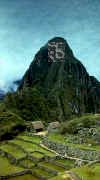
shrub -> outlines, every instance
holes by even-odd
[[[63,123],[62,124],[61,128],[60,130],[61,134],[70,133],[70,134],[74,134],[78,133],[78,131],[83,129],[84,128],[89,128],[93,127],[97,125],[97,121],[98,121],[100,120],[100,116],[98,116],[98,118],[94,115],[86,115],[84,116],[75,118],[69,121],[67,121]]]

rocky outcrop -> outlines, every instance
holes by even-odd
[[[49,115],[50,117],[59,120],[63,119],[61,120],[67,119],[70,115],[74,114],[93,113],[99,113],[100,111],[100,82],[96,80],[96,78],[89,76],[89,75],[85,68],[79,60],[75,58],[75,57],[71,49],[65,39],[59,37],[55,37],[49,41],[48,42],[44,47],[42,47],[36,55],[29,68],[25,74],[20,84],[18,89],[19,91],[26,88],[27,87],[31,87],[31,88],[35,87],[39,89],[43,93],[47,100],[48,105],[50,106],[50,110]]]

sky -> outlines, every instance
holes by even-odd
[[[83,64],[86,67],[89,74],[95,76],[100,81],[100,0],[0,0],[0,88],[1,88],[7,91],[9,87],[14,80],[21,79],[33,59],[35,54],[40,48],[42,46],[47,43],[47,41],[56,36],[60,36],[65,38],[69,44],[75,55]]]

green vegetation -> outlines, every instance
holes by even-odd
[[[44,176],[47,178],[49,178],[53,175],[45,170],[42,170],[42,169],[38,167],[39,168],[34,168],[33,172],[34,172],[39,175]]]
[[[43,153],[47,156],[52,157],[54,157],[56,154],[46,149],[41,147],[42,148],[38,149],[39,151]]]
[[[22,158],[26,156],[26,154],[21,150],[15,146],[13,146],[9,144],[4,144],[0,146],[0,149],[4,151],[5,152],[6,152],[19,159],[20,158]]]
[[[8,179],[10,180],[37,180],[39,179],[30,174],[26,174],[22,176],[18,176],[10,178]]]
[[[59,172],[61,172],[65,171],[65,168],[62,167],[58,165],[53,164],[53,162],[42,162],[38,164],[43,165],[41,166],[45,167],[49,168],[53,170],[53,169]]]
[[[60,173],[60,174],[56,176],[49,179],[50,180],[72,180],[72,178],[66,173]]]
[[[87,166],[83,166],[79,168],[77,168],[71,169],[72,174],[74,172],[76,175],[76,180],[77,178],[78,180],[77,175],[84,180],[99,180],[100,178],[100,163],[97,163],[91,166],[92,167]],[[72,180],[72,178],[66,173],[68,172],[64,173],[60,173],[59,175],[49,179],[52,180],[64,180],[64,179],[68,180]]]
[[[15,92],[16,93],[9,93],[7,94],[4,102],[5,102],[5,104],[6,108],[10,109],[14,112],[17,112],[18,115],[24,119],[28,121],[40,120],[40,119],[46,122],[48,118],[48,106],[45,98],[40,92],[40,91],[35,88],[29,88],[25,87],[23,90]]]
[[[91,166],[84,166],[76,168],[74,168],[75,165],[74,160],[62,159],[60,159],[51,162],[45,162],[42,158],[49,156],[49,158],[56,156],[56,154],[43,147],[40,146],[41,138],[42,137],[36,136],[28,136],[23,133],[19,135],[18,135],[16,139],[10,140],[6,143],[1,143],[0,149],[12,155],[12,156],[18,158],[16,159],[24,158],[24,159],[20,161],[19,167],[14,165],[15,164],[11,165],[7,159],[2,157],[0,159],[0,164],[2,164],[2,160],[4,162],[3,166],[4,172],[3,169],[0,173],[4,175],[5,175],[5,171],[9,175],[12,171],[13,168],[15,170],[12,172],[20,171],[23,169],[31,169],[33,172],[33,176],[31,175],[24,175],[20,178],[23,180],[28,180],[30,178],[34,180],[39,178],[35,178],[35,176],[34,172],[38,175],[44,176],[46,179],[59,180],[66,178],[66,180],[71,180],[71,178],[68,174],[64,173],[66,170],[70,170],[74,172],[81,177],[82,177],[86,180],[98,180],[100,168],[100,164],[99,163],[95,165]],[[99,128],[98,125],[100,117],[100,115],[85,115],[85,116],[73,119],[68,122],[62,123],[63,125],[61,128],[59,134],[58,132],[52,133],[47,136],[49,140],[56,142],[76,148],[87,150],[94,150],[99,151],[100,149],[100,145],[95,143],[96,142],[91,139],[91,137],[85,137],[87,141],[86,142],[86,143],[79,144],[71,140],[74,138],[78,136],[78,130],[95,126],[95,127]],[[52,173],[47,173],[46,168],[50,169],[51,171],[54,170],[61,174],[57,175],[59,176],[52,176]],[[6,114],[8,113],[8,117],[17,116],[13,113],[7,111]],[[68,124],[69,129],[72,130],[73,128],[73,132],[69,132],[68,133],[66,128]],[[27,152],[30,157],[30,158],[34,158],[34,161],[28,159]],[[13,122],[11,123],[16,123],[16,119],[12,118]],[[63,127],[66,129],[65,133],[62,133]],[[6,120],[5,123],[6,127],[8,125],[9,127],[9,124]],[[94,143],[91,143],[91,146],[88,146],[89,141]],[[65,168],[61,167],[60,164],[64,165]],[[19,175],[16,179],[20,179]],[[21,118],[21,123],[23,123],[23,121]],[[26,152],[25,154],[23,151],[24,149]],[[35,160],[36,157],[39,161]],[[37,165],[41,165],[41,169],[39,166]],[[44,171],[42,167],[46,169]],[[9,178],[12,180],[15,178]],[[10,116],[9,116],[9,112],[11,114]],[[55,165],[56,162],[57,163],[57,162],[59,163]],[[23,150],[20,149],[23,148]],[[3,113],[2,111],[1,114]]]
[[[57,142],[61,144],[62,142],[62,144],[74,147],[79,148],[85,150],[97,150],[95,151],[100,150],[100,145],[91,145],[90,147],[86,144],[78,144],[74,143],[76,144],[70,142],[69,144],[69,140],[70,136],[69,134],[67,135],[66,133],[66,136],[61,134],[55,133],[50,134],[48,135],[48,139],[52,141]]]
[[[59,142],[58,143],[70,146],[81,149],[86,150],[100,151],[100,129],[99,125],[100,121],[100,114],[94,114],[96,115],[90,114],[86,114],[88,115],[83,115],[85,116],[75,118],[69,121],[67,121],[61,124],[60,132],[58,133],[52,133],[48,135],[48,139],[55,142]]]
[[[29,169],[34,167],[35,165],[35,164],[32,160],[26,159],[22,160],[21,160],[20,164],[23,166],[28,168]]]
[[[61,130],[61,134],[67,134],[65,133],[74,134],[78,133],[78,130],[85,128],[89,128],[94,126],[98,126],[98,122],[100,122],[100,114],[95,115],[91,114],[87,115],[86,115],[76,118],[75,118],[69,121],[62,123]]]
[[[29,152],[32,152],[37,150],[38,149],[39,149],[38,145],[34,144],[33,144],[30,142],[25,142],[21,140],[16,139],[9,141],[15,144],[19,145],[24,149]]]
[[[52,179],[52,180],[56,179],[60,180],[66,178],[66,180],[70,180],[68,179],[70,178],[68,174],[64,173],[65,171],[70,170],[74,172],[80,176],[87,180],[98,180],[100,168],[100,164],[98,163],[94,165],[90,166],[83,166],[78,168],[74,168],[75,162],[74,164],[74,160],[67,159],[63,159],[53,160],[50,162],[46,162],[43,160],[39,160],[44,157],[49,156],[49,158],[55,156],[55,153],[52,152],[44,148],[37,144],[34,144],[34,142],[38,142],[41,141],[41,137],[36,137],[36,141],[34,137],[30,137],[25,135],[19,135],[21,136],[17,136],[22,139],[21,140],[15,139],[8,141],[8,143],[1,143],[0,149],[1,149],[6,152],[19,159],[23,157],[24,159],[19,162],[18,166],[16,166],[14,164],[10,164],[10,160],[9,162],[8,159],[0,156],[0,164],[2,164],[2,166],[0,169],[0,175],[4,175],[16,172],[19,172],[25,169],[31,169],[33,173],[33,175],[29,175],[17,176],[16,179],[21,180],[31,180],[28,178],[35,180],[39,178],[35,178],[35,173],[38,175],[43,176],[47,179]],[[49,138],[57,141],[61,143],[61,142],[65,142],[63,140],[64,136],[56,133],[52,133],[54,134],[49,135]],[[20,147],[21,147],[29,153],[30,157],[32,157],[32,156],[38,159],[38,161],[37,162],[34,158],[34,161],[29,159],[28,158],[24,152],[20,149]],[[57,176],[55,176],[48,172],[46,169],[46,168],[50,169],[52,171],[54,170],[58,172],[60,174]],[[64,169],[61,165],[60,167],[60,162],[63,166],[64,165],[65,168]],[[14,180],[16,178],[12,177],[14,178],[10,178],[10,180]],[[25,142],[24,140],[29,140],[29,142]],[[19,146],[19,148],[15,145],[14,144],[20,145]],[[42,167],[45,168],[43,171]],[[58,164],[54,164],[57,163],[58,161]],[[38,166],[41,165],[41,167]],[[12,142],[11,144],[9,143]]]
[[[20,135],[16,137],[23,139],[21,140],[26,140],[34,143],[38,143],[39,144],[41,140],[42,139],[38,136],[36,136],[30,137],[32,136],[28,136],[22,135],[24,136]]]
[[[44,157],[44,154],[40,153],[41,152],[33,151],[35,152],[31,153],[31,156],[38,158],[39,158],[39,159]]]
[[[54,141],[60,143],[65,144],[65,136],[58,133],[52,133],[48,135],[48,139],[52,141]]]
[[[100,163],[97,163],[91,166],[86,166],[78,168],[72,169],[72,171],[76,172],[80,177],[86,180],[99,180],[100,176]]]
[[[50,151],[45,149],[40,146],[30,142],[26,142],[22,140],[14,139],[9,141],[7,142],[9,143],[1,143],[0,149],[5,152],[6,152],[14,157],[18,159],[23,158],[25,158],[18,163],[18,167],[13,164],[10,164],[10,160],[9,162],[8,159],[3,157],[0,157],[0,164],[4,164],[2,165],[2,169],[0,171],[0,175],[10,174],[11,173],[18,172],[25,169],[31,169],[35,171],[37,174],[39,171],[40,175],[43,173],[42,175],[44,175],[49,178],[50,176],[51,178],[51,174],[50,174],[44,170],[40,170],[42,169],[38,167],[34,168],[34,167],[38,162],[34,160],[35,161],[28,159],[28,157],[26,155],[20,148],[21,147],[28,152],[29,152],[29,155],[39,159],[43,158],[45,156],[49,156],[51,157],[56,155]],[[23,174],[22,179],[30,178],[31,176],[32,175],[24,175]],[[40,136],[39,138],[37,137],[38,142],[40,140]],[[20,179],[20,177],[18,175],[16,178]],[[36,179],[34,178],[36,177],[32,176],[32,179]],[[20,146],[18,148],[16,145],[16,144]],[[13,179],[15,178],[11,178],[9,179]],[[43,153],[45,154],[42,154]],[[22,167],[24,168],[21,168]]]
[[[19,172],[24,170],[24,169],[17,166],[11,165],[7,159],[3,157],[0,156],[0,175],[7,175],[13,173]]]
[[[30,152],[30,153],[35,151],[39,151],[43,153],[48,156],[52,156],[51,157],[56,155],[52,152],[43,148],[42,147],[37,145],[30,142],[25,142],[21,140],[16,139],[9,141],[15,144],[19,145],[28,152]]]
[[[75,148],[77,148],[76,157],[79,152],[80,158],[89,155],[84,151],[80,152],[79,149],[100,151],[100,135],[100,114],[91,114],[81,115],[84,113],[93,113],[100,112],[100,83],[94,77],[90,77],[83,65],[73,55],[72,51],[64,39],[63,39],[66,46],[65,51],[65,59],[64,63],[48,63],[47,45],[40,49],[39,53],[36,54],[35,59],[31,64],[24,76],[17,91],[13,93],[8,93],[5,97],[4,101],[0,101],[0,140],[9,140],[9,142],[1,143],[1,155],[6,155],[2,151],[6,152],[19,160],[15,162],[10,156],[5,158],[0,156],[0,175],[3,175],[21,171],[22,170],[28,168],[32,174],[32,172],[45,177],[47,179],[51,177],[53,173],[48,173],[46,168],[57,171],[60,174],[52,179],[63,179],[70,180],[71,178],[63,173],[61,173],[65,171],[65,168],[61,167],[60,164],[61,162],[66,168],[68,170],[72,168],[72,171],[77,173],[81,177],[86,180],[97,180],[100,175],[100,164],[98,163],[92,166],[85,166],[78,168],[73,168],[74,162],[71,160],[62,159],[60,160],[53,160],[56,154],[43,147],[40,145],[41,139],[40,137],[29,137],[25,135],[20,135],[15,139],[13,138],[20,133],[24,131],[28,123],[28,122],[41,120],[46,125],[50,122],[54,121],[58,121],[62,122],[60,127],[59,133],[49,134],[47,138],[52,141],[60,143],[57,148],[55,143],[50,142],[48,146],[49,147],[60,153],[63,149],[63,144],[74,148],[68,148],[68,150],[72,150],[71,155],[73,156]],[[16,178],[20,180],[37,179],[31,175],[25,175]],[[98,158],[98,152],[89,154],[95,159]],[[91,131],[91,128],[94,128],[93,134],[88,134],[89,130]],[[53,38],[57,41],[62,40],[62,38]],[[52,160],[52,162],[45,162],[46,158],[48,161]],[[87,133],[86,137],[84,133],[86,129]],[[65,154],[65,148],[64,150],[61,155]],[[20,168],[21,164],[25,168]],[[41,61],[39,66],[36,64]],[[55,165],[54,161],[59,163]],[[43,166],[40,169],[39,165]],[[15,166],[16,163],[19,167]],[[95,153],[97,157],[95,158]],[[15,179],[14,177],[10,179]],[[68,151],[68,155],[70,154]],[[34,158],[38,158],[38,160]],[[92,159],[90,156],[90,160]]]
[[[66,169],[72,169],[70,168],[74,167],[75,161],[70,159],[71,160],[67,159],[61,159],[54,161],[60,163],[66,167]]]
[[[19,116],[15,114],[10,111],[3,109],[1,109],[0,112],[0,140],[10,139],[14,136],[17,135],[17,134],[25,129],[25,127],[23,119],[19,117]]]

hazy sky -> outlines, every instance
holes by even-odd
[[[65,38],[68,42],[72,49],[75,55],[85,66],[90,74],[96,76],[100,81],[100,0],[0,0],[0,87],[7,88],[13,80],[21,78],[28,67],[38,49],[46,43],[47,41],[55,36],[61,36]]]

